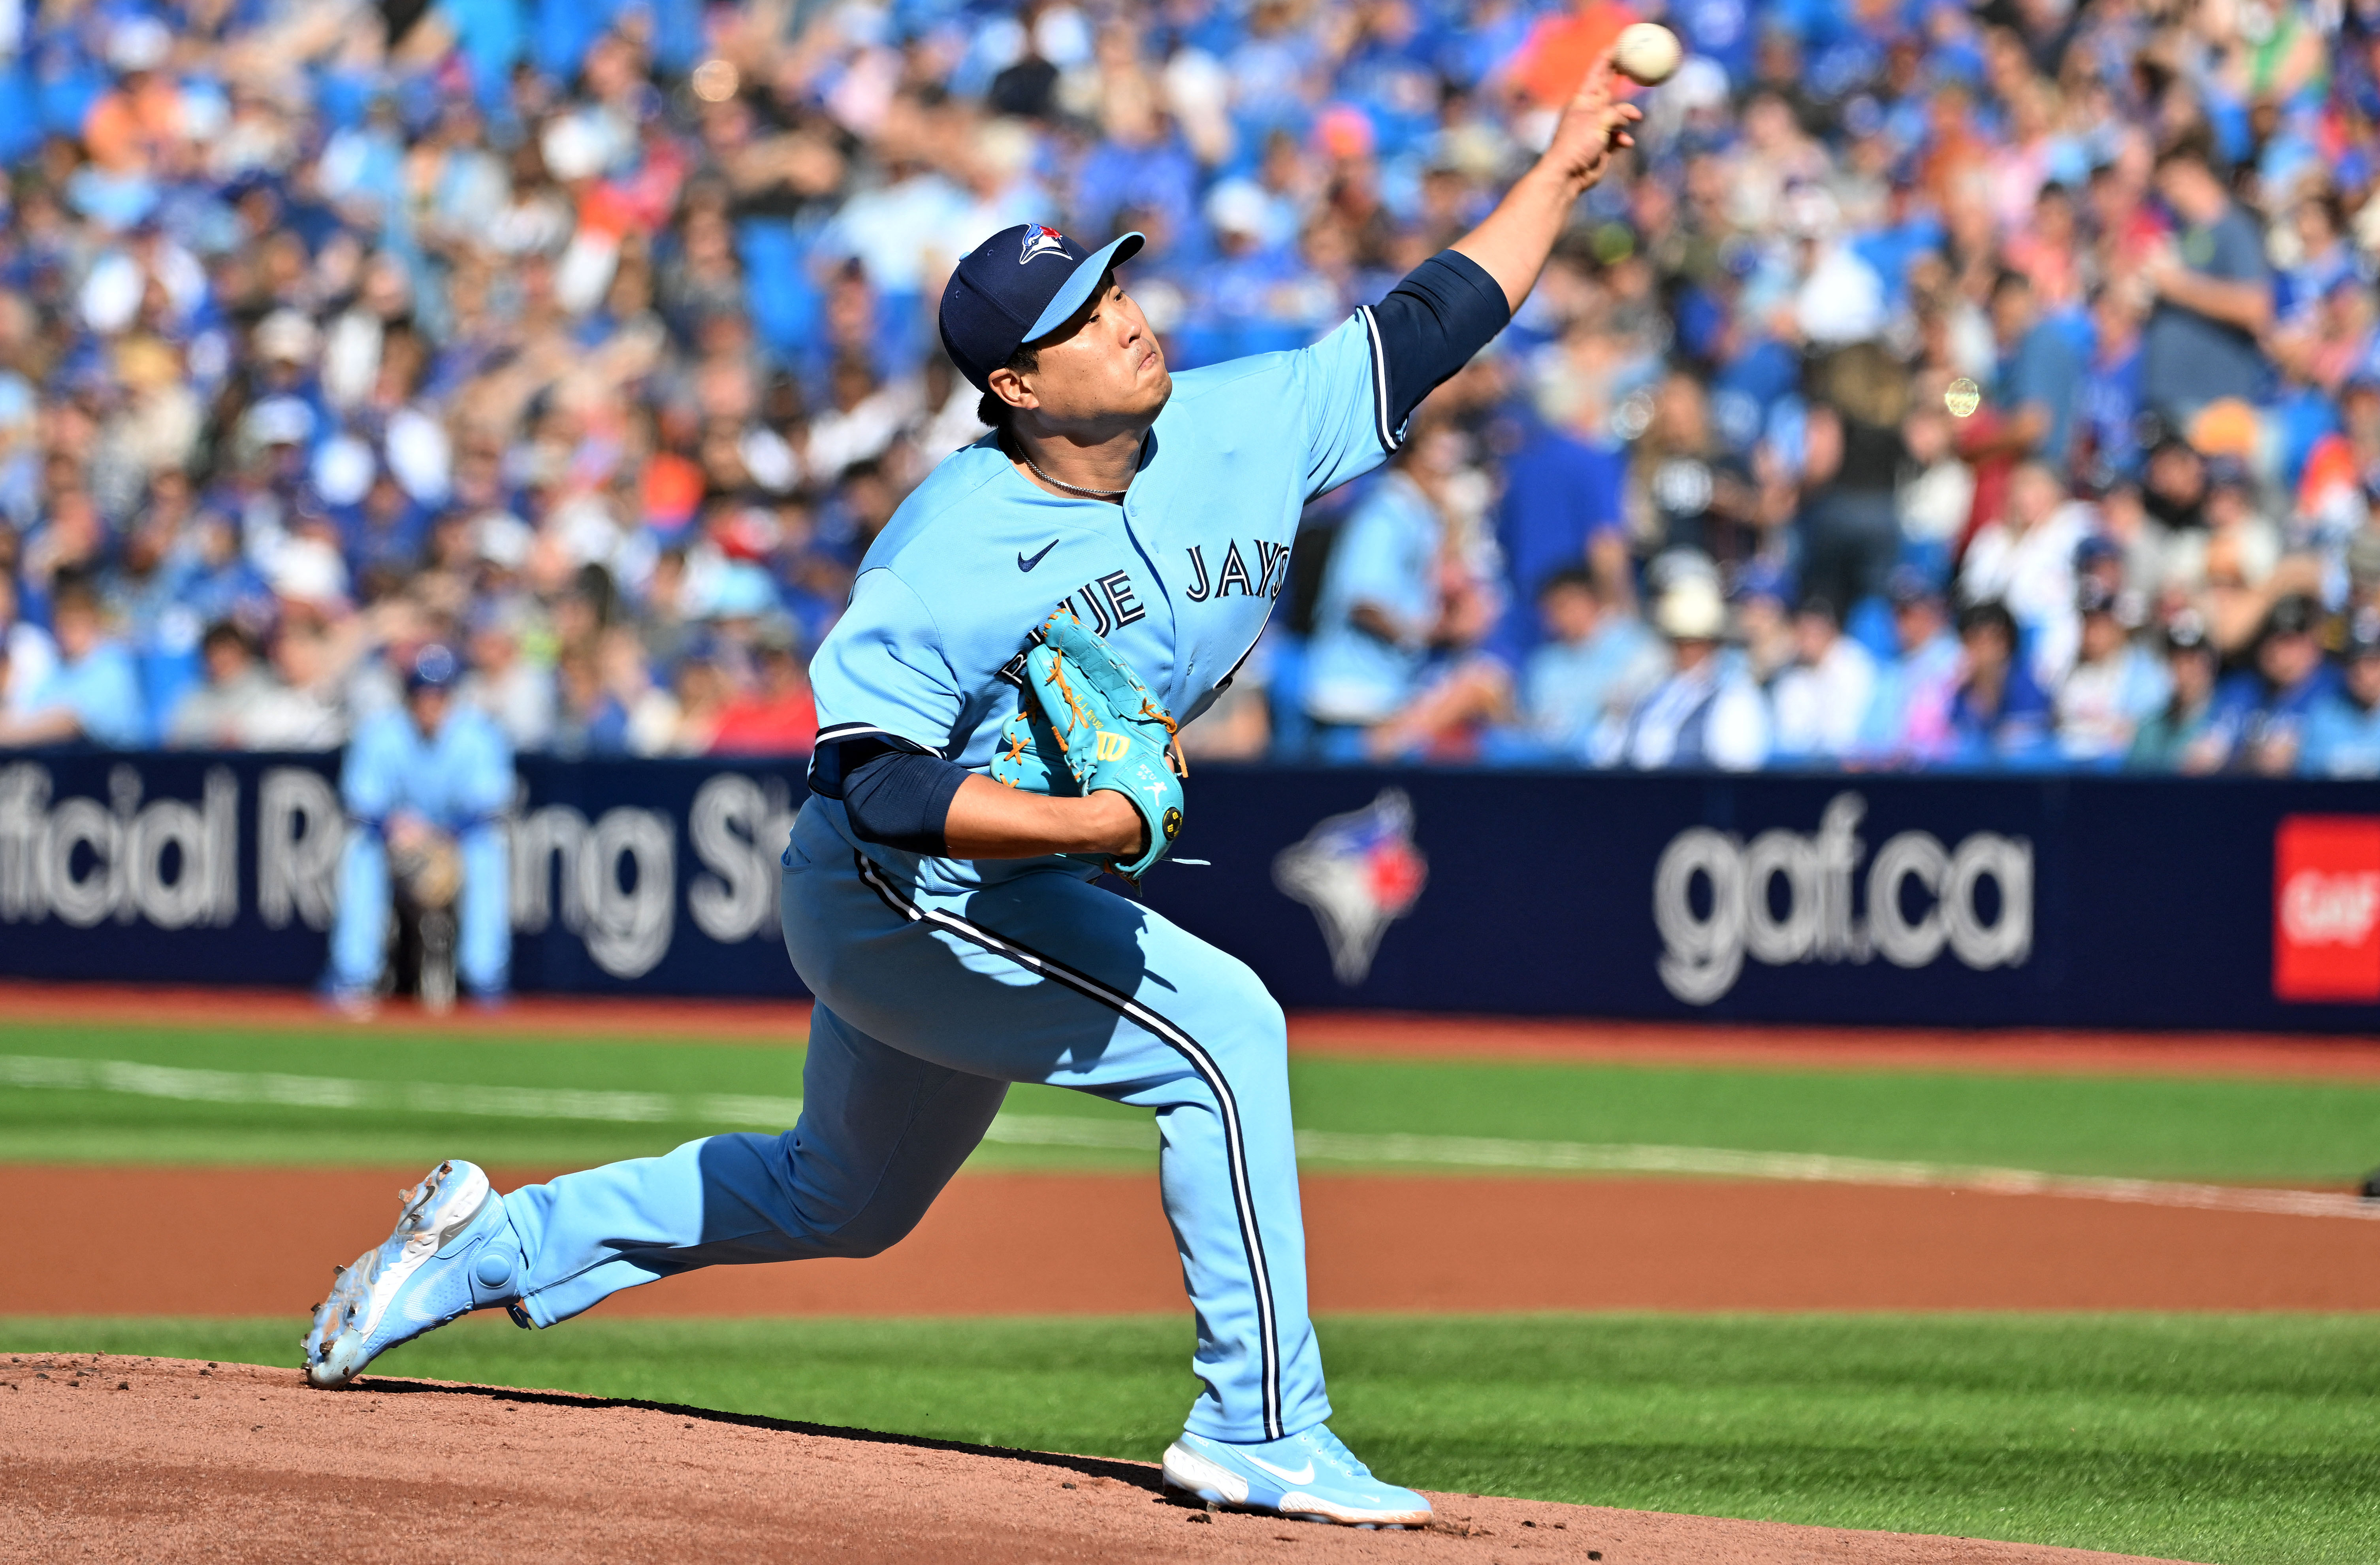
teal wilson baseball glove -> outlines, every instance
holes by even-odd
[[[1099,790],[1118,791],[1133,804],[1148,827],[1148,845],[1137,858],[1108,860],[1110,870],[1135,881],[1169,852],[1182,825],[1184,793],[1172,743],[1177,725],[1128,666],[1062,605],[1051,615],[1025,657],[1024,680],[1026,697],[1005,728],[990,770],[994,780],[1032,792],[1085,796]]]

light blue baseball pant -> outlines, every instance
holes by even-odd
[[[455,838],[464,876],[457,905],[456,971],[471,994],[500,996],[508,989],[511,938],[508,844],[504,831],[491,823],[468,827]],[[369,988],[379,980],[385,960],[388,921],[392,915],[391,879],[385,844],[379,831],[350,825],[340,868],[338,910],[331,941],[331,978],[337,988],[353,991]]]
[[[782,903],[787,949],[816,996],[799,1124],[784,1135],[727,1134],[527,1188],[504,1197],[528,1263],[523,1308],[540,1326],[569,1318],[618,1290],[708,1265],[875,1254],[907,1234],[991,1122],[1010,1082],[1052,1082],[1156,1111],[1161,1190],[1196,1319],[1196,1371],[1207,1387],[1187,1421],[1191,1432],[1238,1443],[1277,1438],[1325,1421],[1330,1414],[1310,1322],[1281,1009],[1248,968],[1149,911],[1060,868],[976,889],[889,872],[857,854],[807,810],[787,856]]]

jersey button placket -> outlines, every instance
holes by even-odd
[[[1177,679],[1174,660],[1193,651],[1182,645],[1182,627],[1179,610],[1153,547],[1148,545],[1140,525],[1144,516],[1136,486],[1127,491],[1119,508],[1124,542],[1135,559],[1150,572],[1156,594],[1163,602],[1170,629],[1166,641],[1164,663],[1142,670],[1144,679],[1154,688],[1163,691],[1167,701],[1177,713],[1182,707],[1188,669]]]

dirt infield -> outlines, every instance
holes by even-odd
[[[1414,1562],[1536,1559],[1658,1565],[2112,1565],[2131,1557],[2009,1544],[1694,1518],[1466,1496],[1434,1496],[1440,1522],[1422,1534],[1361,1533],[1201,1510],[1162,1498],[1151,1466],[1106,1460],[996,1450],[644,1403],[369,1377],[347,1393],[308,1391],[292,1370],[154,1359],[16,1355],[0,1370],[0,1560],[367,1562],[506,1559],[700,1562],[785,1558],[1005,1565],[1019,1561],[1288,1559]]]
[[[2027,1073],[2380,1080],[2380,1043],[2362,1039],[2225,1033],[2202,1034],[1731,1026],[1709,1024],[1553,1021],[1396,1013],[1330,1012],[1292,1015],[1292,1052],[1346,1056]],[[343,1026],[565,1039],[675,1037],[765,1045],[800,1041],[808,1033],[808,1003],[633,997],[522,996],[496,1012],[467,1009],[433,1018],[407,1002],[389,1005],[371,1022],[352,1023],[300,991],[69,984],[0,979],[0,1021],[19,1024],[110,1022],[288,1030]]]
[[[1311,1175],[1303,1181],[1313,1306],[1318,1311],[1477,1312],[1580,1309],[2047,1309],[2372,1310],[2380,1301],[2380,1224],[1930,1189],[1639,1179],[1463,1179]],[[9,1262],[0,1269],[0,1314],[294,1315],[318,1300],[331,1264],[347,1260],[384,1235],[408,1172],[0,1168]],[[910,1238],[878,1258],[711,1269],[619,1294],[601,1306],[607,1315],[1123,1314],[1183,1309],[1180,1272],[1152,1179],[1143,1175],[963,1174]]]

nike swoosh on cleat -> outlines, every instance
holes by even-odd
[[[1312,1482],[1316,1470],[1311,1459],[1301,1470],[1293,1471],[1276,1466],[1249,1453],[1242,1453],[1247,1461],[1287,1484],[1301,1485]]]
[[[1058,540],[1053,540],[1041,550],[1028,557],[1020,550],[1017,555],[1017,565],[1020,571],[1031,572],[1055,546]]]

